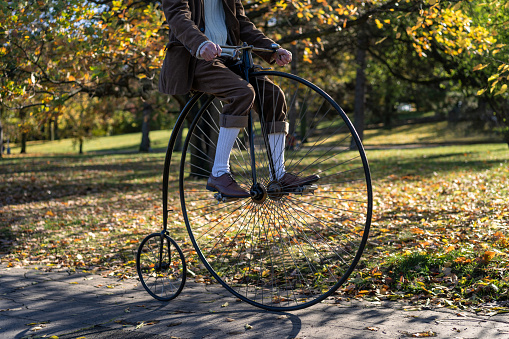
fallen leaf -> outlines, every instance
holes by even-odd
[[[408,337],[436,337],[437,335],[437,333],[432,331],[418,332],[412,333],[404,331],[405,332],[400,332],[404,335]]]
[[[29,330],[33,331],[37,331],[42,329],[46,326],[44,325],[41,325],[34,327]]]
[[[171,327],[180,325],[181,323],[182,325],[182,321],[176,321],[178,322],[173,322],[168,324],[167,327]]]
[[[483,255],[482,256],[481,260],[483,263],[487,263],[491,261],[496,255],[497,253],[493,251],[485,251]]]

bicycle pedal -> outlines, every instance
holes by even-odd
[[[291,192],[294,194],[303,194],[301,195],[310,194],[314,194],[314,192],[318,187],[318,185],[312,184],[308,185],[305,185],[297,187],[294,191]]]
[[[218,202],[219,203],[224,202],[224,203],[238,200],[241,198],[226,197],[224,196],[220,193],[216,193],[215,192],[214,197]]]

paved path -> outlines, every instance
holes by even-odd
[[[238,301],[218,285],[209,286],[190,282],[178,298],[167,303],[159,302],[151,298],[136,281],[119,281],[115,278],[84,274],[69,274],[65,272],[46,272],[30,269],[0,267],[0,338],[31,338],[56,336],[60,338],[222,338],[226,337],[237,338],[403,338],[413,336],[433,335],[439,338],[509,338],[509,315],[483,316],[446,309],[409,311],[404,303],[392,302],[374,303],[354,301],[332,304],[322,303],[303,310],[285,313],[267,312]]]

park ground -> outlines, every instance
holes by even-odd
[[[509,245],[509,148],[496,140],[442,123],[431,125],[410,125],[388,130],[369,130],[366,134],[366,147],[374,182],[375,208],[369,243],[358,268],[347,283],[327,302],[342,305],[384,305],[380,312],[389,311],[400,304],[420,311],[437,310],[449,315],[462,314],[481,319],[504,319],[509,309],[509,278],[507,249]],[[28,272],[25,277],[40,273],[44,280],[58,281],[58,294],[68,295],[77,292],[88,276],[115,279],[116,283],[130,287],[124,292],[151,303],[153,315],[164,306],[151,302],[137,284],[134,263],[134,254],[139,243],[145,236],[161,228],[161,172],[169,131],[151,132],[153,153],[135,153],[140,140],[140,134],[94,139],[85,145],[85,155],[77,155],[69,140],[29,145],[27,155],[11,155],[1,160],[0,189],[0,258],[2,286],[9,280],[10,272]],[[170,232],[185,252],[191,272],[190,281],[193,289],[218,289],[195,258],[179,210],[176,185],[170,195],[170,203],[176,207],[171,214]],[[288,315],[293,327],[285,336],[293,337],[308,333],[301,330],[294,332],[295,324]],[[193,301],[192,294],[183,293],[182,300]],[[79,279],[75,281],[60,280],[64,276]],[[13,285],[11,290],[3,293],[13,293],[20,287]],[[88,294],[80,292],[80,300],[86,299]],[[369,337],[366,330],[357,337]],[[27,335],[35,334],[26,325]],[[348,308],[343,314],[358,312]],[[8,305],[0,308],[4,311],[12,309]],[[163,310],[168,315],[171,303]],[[129,308],[138,309],[135,301]],[[31,295],[25,293],[24,298],[33,299]],[[100,293],[108,294],[108,286]],[[9,302],[3,295],[2,304]],[[91,293],[100,299],[105,296]]]

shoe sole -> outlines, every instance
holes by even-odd
[[[319,178],[315,180],[313,180],[307,181],[298,185],[294,186],[282,186],[283,188],[288,189],[292,189],[297,188],[308,185],[315,183],[321,179]]]
[[[238,199],[242,198],[246,198],[250,197],[250,195],[242,196],[237,196],[227,195],[221,192],[215,188],[211,186],[207,185],[206,188],[208,190],[214,192],[219,192],[223,197],[232,198],[238,198]]]

